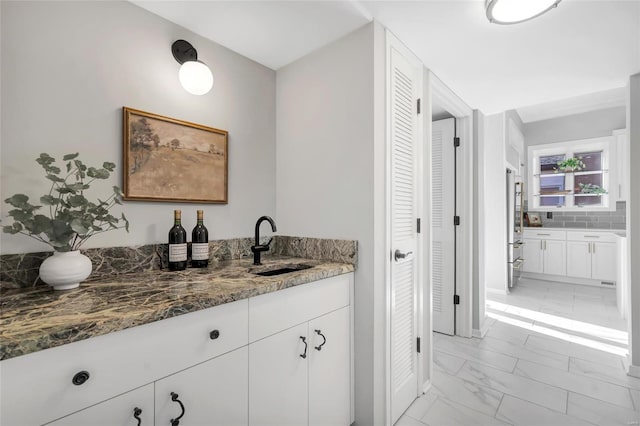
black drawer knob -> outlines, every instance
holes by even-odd
[[[90,374],[86,371],[81,371],[77,373],[73,376],[72,382],[73,384],[78,386],[83,384],[90,378]]]
[[[219,330],[215,329],[216,330],[211,331],[209,336],[211,340],[215,340],[215,339],[219,338],[220,334]]]

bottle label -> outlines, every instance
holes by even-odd
[[[208,260],[209,258],[209,244],[207,243],[192,243],[192,260]]]
[[[187,260],[187,243],[181,244],[169,244],[169,262],[179,262]]]

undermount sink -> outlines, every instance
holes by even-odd
[[[273,267],[257,268],[253,268],[249,269],[249,272],[255,275],[266,276],[274,276],[294,272],[303,270],[311,268],[313,266],[301,264],[292,264],[290,265],[281,265],[277,267]]]

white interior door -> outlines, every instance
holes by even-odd
[[[454,293],[455,247],[454,216],[455,180],[454,157],[454,118],[432,122],[432,277],[433,331],[454,335],[454,317],[455,313],[453,301]]]
[[[418,200],[417,196],[418,182],[418,170],[420,151],[419,143],[421,132],[418,118],[417,103],[421,90],[421,82],[422,74],[420,62],[404,47],[391,41],[389,45],[389,65],[388,74],[389,104],[390,214],[390,236],[391,260],[390,264],[391,296],[390,335],[391,353],[391,419],[393,424],[418,395],[418,369],[417,346],[418,329],[417,290],[417,263],[419,258],[417,236]]]

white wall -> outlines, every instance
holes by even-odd
[[[485,292],[486,282],[485,269],[486,253],[484,247],[484,242],[487,236],[484,224],[486,215],[484,211],[481,207],[483,206],[484,182],[484,176],[485,164],[483,160],[485,141],[485,116],[480,110],[474,110],[473,120],[474,126],[473,132],[474,148],[474,188],[473,192],[474,202],[473,211],[476,212],[473,219],[474,239],[473,257],[475,260],[473,266],[473,302],[472,325],[474,336],[478,336],[482,334],[485,320],[486,320],[486,303]]]
[[[505,113],[485,116],[484,144],[480,150],[480,158],[483,181],[480,207],[482,211],[484,224],[479,225],[484,229],[484,278],[487,291],[496,291],[504,293],[507,287],[507,276],[506,193],[505,138]]]
[[[625,107],[615,107],[550,119],[527,123],[523,125],[525,139],[527,146],[566,141],[592,138],[606,136],[610,136],[612,130],[625,128],[626,119],[625,114]]]
[[[130,245],[165,242],[174,207],[183,209],[183,225],[189,230],[195,223],[195,208],[204,208],[206,222],[211,239],[251,236],[256,219],[262,214],[275,215],[275,72],[127,2],[1,2],[1,83],[2,87],[1,172],[2,200],[19,191],[36,200],[48,190],[45,179],[34,159],[43,151],[57,158],[76,150],[87,163],[100,164],[105,160],[117,163],[116,172],[103,188],[106,195],[112,185],[121,185],[122,161],[122,136],[121,107],[127,106],[229,131],[229,205],[204,205],[152,202],[125,202],[124,211],[131,222],[131,232],[118,231],[106,233],[89,240],[86,247]],[[184,92],[177,79],[179,64],[174,60],[170,49],[172,42],[180,38],[188,39],[198,51],[199,57],[211,67],[215,79],[214,88],[209,94],[198,97]],[[2,234],[2,254],[48,250],[47,246],[25,237]],[[1,210],[4,225],[9,206],[3,203]]]
[[[628,257],[630,264],[630,275],[629,279],[630,295],[630,308],[631,312],[629,316],[630,332],[631,367],[630,374],[640,378],[640,265],[638,261],[640,254],[640,185],[630,185],[629,201],[627,205],[627,214],[630,219],[627,223]],[[627,117],[629,124],[629,134],[630,164],[640,164],[640,74],[636,74],[630,77]],[[630,167],[630,182],[640,182],[640,167]]]
[[[376,262],[375,247],[376,212],[379,201],[374,193],[385,187],[375,189],[374,184],[385,173],[375,169],[375,128],[380,109],[375,107],[384,99],[375,97],[374,85],[381,80],[373,74],[380,57],[374,54],[374,40],[384,42],[379,33],[382,29],[376,24],[370,24],[345,37],[308,55],[297,61],[278,70],[276,98],[277,112],[276,186],[276,207],[279,229],[284,234],[326,238],[343,238],[357,240],[359,245],[358,262],[355,278],[355,340],[356,424],[367,425],[380,424],[384,418],[384,393],[380,393],[384,380],[384,357],[378,356],[384,334],[384,322],[376,318],[376,308],[380,303],[377,283],[385,276],[376,278],[373,273],[384,261]]]

